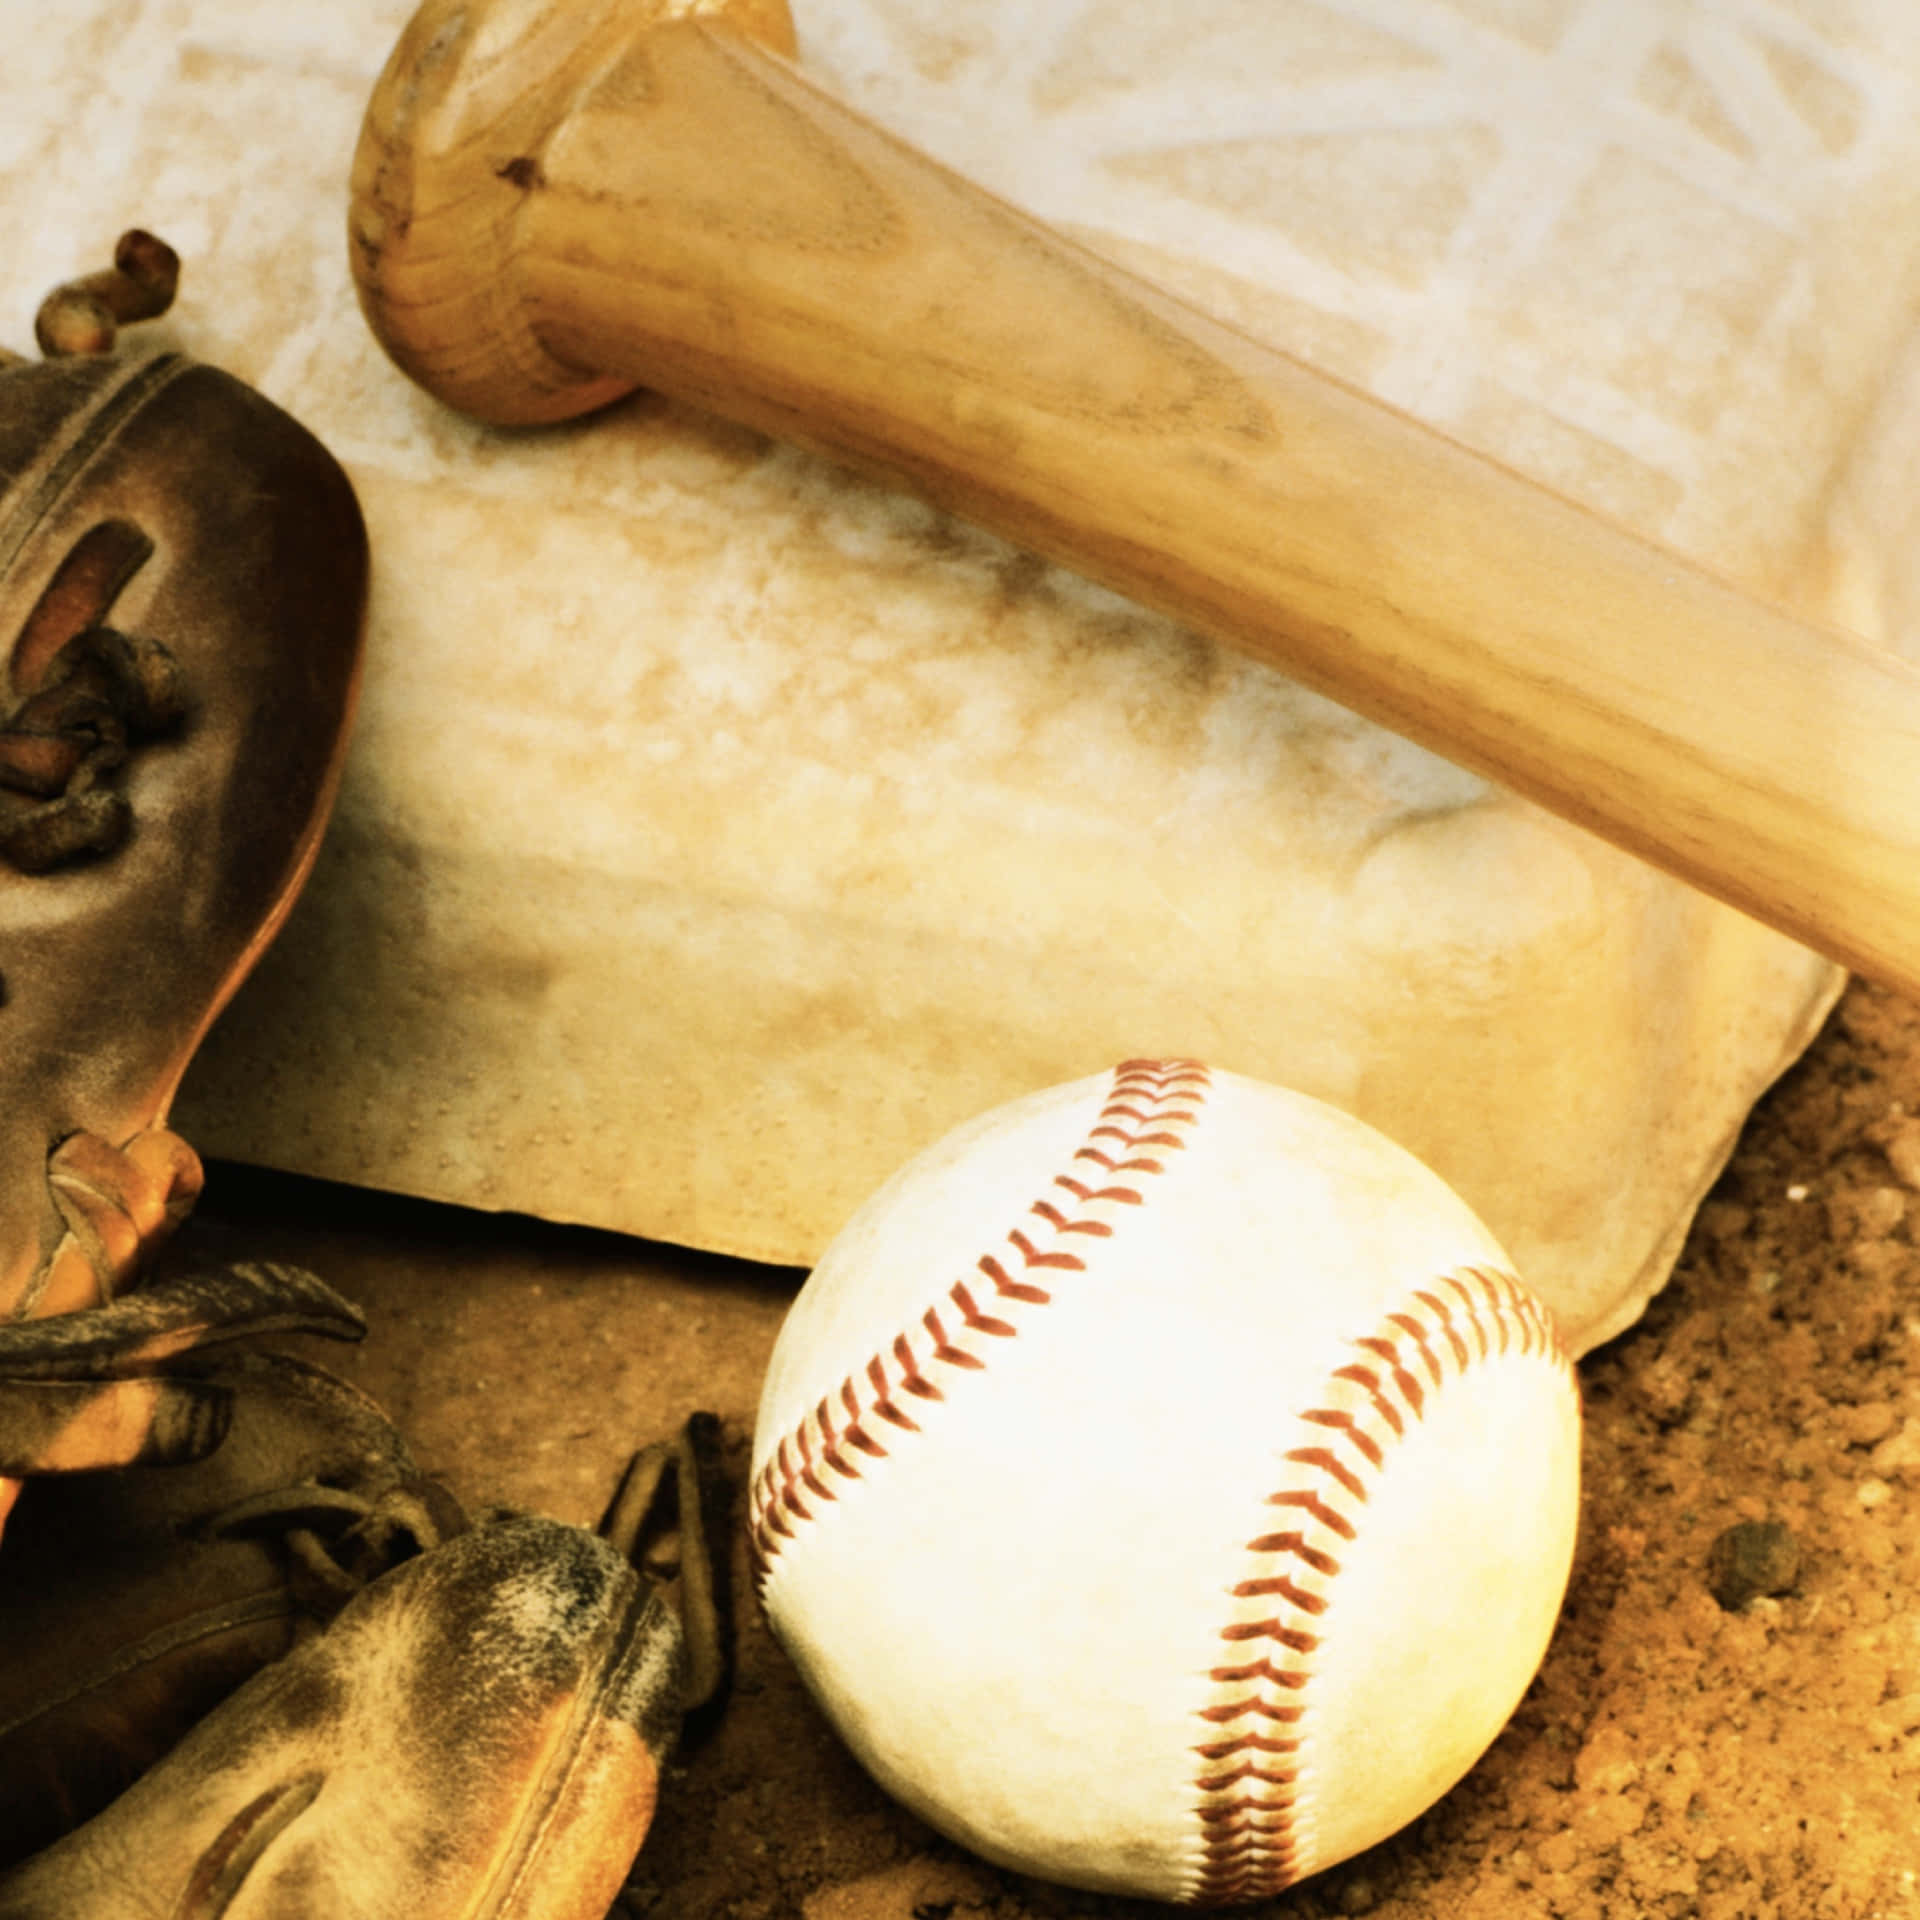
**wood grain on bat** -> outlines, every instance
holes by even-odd
[[[1160,609],[1563,814],[1860,970],[1902,987],[1920,985],[1920,673],[1884,649],[1765,604],[1385,406],[1183,305],[921,156],[816,89],[781,56],[776,21],[756,39],[709,21],[635,26],[631,12],[510,0],[488,8],[434,1],[415,21],[373,99],[356,167],[353,236],[363,305],[398,363],[450,404],[499,423],[561,419],[644,384],[902,481],[936,503]]]

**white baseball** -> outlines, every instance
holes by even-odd
[[[1581,1427],[1576,1381],[1551,1320],[1465,1204],[1422,1164],[1360,1122],[1310,1098],[1190,1062],[1138,1062],[1009,1104],[956,1131],[903,1169],[848,1223],[799,1294],[774,1351],[756,1425],[751,1526],[768,1620],[831,1721],[877,1780],[935,1827],[999,1864],[1086,1888],[1206,1905],[1260,1898],[1374,1843],[1420,1813],[1464,1774],[1506,1723],[1543,1658],[1571,1568]]]

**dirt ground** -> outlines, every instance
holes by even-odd
[[[1640,1324],[1581,1364],[1588,1420],[1582,1538],[1563,1620],[1543,1671],[1504,1736],[1467,1780],[1422,1820],[1376,1850],[1249,1912],[1271,1916],[1376,1915],[1381,1920],[1848,1920],[1920,1914],[1920,1450],[1920,1013],[1885,993],[1855,984],[1811,1053],[1763,1103],[1697,1225],[1677,1276]],[[516,1219],[487,1218],[219,1167],[183,1253],[300,1258],[366,1307],[373,1327],[363,1348],[325,1357],[382,1399],[423,1460],[473,1503],[510,1502],[591,1524],[628,1450],[702,1406],[721,1415],[742,1477],[762,1367],[799,1276]],[[1165,1910],[1054,1889],[979,1865],[890,1804],[836,1744],[757,1618],[742,1563],[738,1686],[716,1732],[674,1768],[627,1901],[650,1920],[1019,1920]],[[1799,1552],[1790,1586],[1723,1609],[1714,1541],[1740,1522],[1780,1522]]]

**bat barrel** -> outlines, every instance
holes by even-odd
[[[864,122],[752,38],[690,21],[635,29],[621,11],[508,2],[527,28],[513,47],[483,29],[456,62],[421,16],[375,97],[356,170],[354,229],[363,303],[401,366],[452,405],[499,422],[562,418],[644,384],[902,481],[932,501],[1182,620],[1603,835],[1858,969],[1900,987],[1920,982],[1920,674],[1881,648],[1798,620],[1123,273]]]

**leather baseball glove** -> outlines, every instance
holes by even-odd
[[[33,1480],[20,1505],[10,1584],[0,1590],[0,1802],[11,1815],[0,1845],[0,1920],[478,1920],[604,1920],[653,1817],[659,1774],[691,1710],[718,1703],[727,1674],[724,1588],[712,1571],[725,1503],[712,1418],[698,1415],[676,1441],[637,1454],[599,1533],[527,1515],[488,1512],[470,1521],[414,1464],[372,1403],[314,1367],[251,1352],[168,1371],[227,1397],[224,1440],[202,1463]]]
[[[111,355],[117,321],[152,316],[171,300],[175,262],[162,244],[138,232],[122,239],[115,268],[49,296],[39,334],[60,357],[0,364],[0,1036],[0,1321],[95,1304],[126,1285],[200,1190],[197,1159],[164,1125],[172,1094],[200,1038],[279,924],[310,864],[337,780],[357,682],[366,581],[365,529],[345,474],[306,430],[234,377],[171,353]]]
[[[0,1449],[0,1467],[30,1476],[12,1519],[0,1567],[0,1865],[14,1865],[108,1805],[236,1687],[319,1629],[370,1579],[466,1527],[454,1499],[418,1471],[401,1439],[370,1399],[318,1367],[256,1346],[260,1333],[300,1331],[356,1338],[359,1315],[309,1273],[258,1265],[164,1280],[104,1307],[0,1327]],[[85,1471],[103,1450],[128,1454],[137,1464]]]

